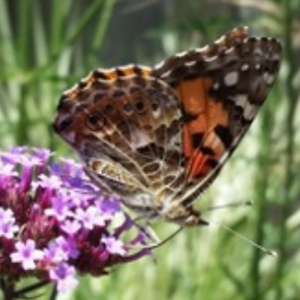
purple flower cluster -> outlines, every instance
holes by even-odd
[[[30,149],[20,147],[12,149],[10,152],[0,153],[0,276],[15,281],[29,275],[55,283],[59,291],[65,291],[77,284],[76,274],[90,274],[97,276],[108,273],[110,266],[135,260],[150,252],[144,246],[147,241],[147,237],[121,209],[119,199],[106,195],[88,179],[80,165],[70,160],[63,159],[60,163],[51,163],[53,154],[49,150],[43,149]],[[125,241],[124,235],[132,236]]]

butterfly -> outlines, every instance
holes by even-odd
[[[139,65],[122,66],[111,69],[97,69],[70,89],[64,92],[60,100],[53,126],[55,131],[78,152],[84,164],[87,173],[106,193],[118,195],[126,206],[135,211],[140,217],[148,219],[159,218],[176,223],[182,226],[195,226],[207,223],[193,205],[205,189],[212,183],[243,137],[267,97],[279,69],[281,54],[281,43],[275,38],[249,36],[247,27],[234,29],[205,47],[181,53],[169,58],[152,68]]]

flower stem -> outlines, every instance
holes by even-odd
[[[41,281],[27,287],[19,290],[19,291],[14,292],[13,296],[17,299],[18,298],[26,298],[26,294],[27,294],[40,288],[46,286],[44,285],[49,284],[49,281],[47,280],[43,280],[45,281]],[[12,297],[11,299],[13,299]]]
[[[284,296],[283,279],[286,275],[287,262],[289,257],[288,250],[288,240],[289,234],[286,221],[292,210],[291,204],[295,198],[295,196],[292,192],[294,189],[296,179],[293,171],[295,167],[295,126],[294,124],[296,115],[297,97],[299,91],[294,86],[293,82],[297,72],[297,65],[294,61],[293,39],[292,32],[293,25],[292,23],[293,9],[290,1],[282,1],[283,21],[284,19],[283,26],[284,48],[285,49],[284,54],[285,61],[288,62],[288,72],[286,78],[283,83],[288,107],[287,108],[285,123],[286,144],[285,155],[286,153],[285,170],[285,179],[283,185],[283,190],[281,208],[282,213],[279,225],[280,226],[279,237],[279,256],[276,273],[277,280],[276,287],[276,294],[273,299],[281,300]]]
[[[57,295],[57,290],[56,285],[54,285],[52,291],[50,298],[50,300],[55,300]]]
[[[15,296],[14,289],[14,283],[12,281],[1,279],[1,287],[3,294],[4,300],[10,300],[14,299],[14,294]]]

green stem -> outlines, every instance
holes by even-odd
[[[31,0],[23,0],[25,1],[20,1],[19,5],[18,16],[19,20],[18,25],[19,23],[18,34],[18,46],[19,62],[21,66],[21,67],[24,71],[28,69],[28,62],[31,61],[27,58],[30,56],[29,53],[30,48],[29,45],[31,36],[30,32],[32,23],[29,21],[32,17],[32,12],[31,8],[32,2]]]
[[[285,263],[287,259],[287,238],[288,230],[287,232],[286,222],[291,210],[290,204],[292,201],[291,189],[292,190],[294,176],[292,171],[294,162],[294,154],[295,150],[294,137],[295,134],[294,123],[297,101],[297,92],[293,85],[293,79],[296,73],[296,65],[294,62],[294,56],[292,42],[293,39],[292,34],[292,12],[291,1],[282,1],[284,18],[283,28],[284,48],[284,58],[287,64],[288,61],[288,74],[283,84],[285,89],[284,91],[287,99],[288,107],[285,123],[287,143],[286,145],[285,178],[283,186],[282,205],[281,204],[282,212],[280,222],[279,240],[280,242],[278,252],[279,250],[279,255],[277,269],[276,299],[279,300],[283,299],[283,287],[281,279],[284,278],[285,267]]]
[[[1,289],[3,294],[4,300],[13,300],[14,298],[14,285],[11,281],[7,280],[1,279]]]
[[[256,190],[255,203],[257,207],[256,226],[254,239],[257,244],[262,245],[264,244],[264,228],[265,218],[267,207],[267,191],[269,183],[269,178],[271,163],[270,150],[271,144],[271,135],[274,121],[273,123],[272,113],[268,107],[264,107],[264,113],[262,119],[260,143],[261,147],[259,152],[260,154],[258,158],[258,168],[259,168],[255,185]],[[253,252],[251,266],[249,275],[251,279],[251,286],[250,295],[249,299],[254,300],[261,299],[260,273],[259,271],[260,261],[262,253],[260,249],[256,248],[253,248]]]
[[[27,295],[32,292],[43,287],[48,284],[49,284],[49,282],[48,280],[44,280],[44,281],[37,282],[36,284],[31,285],[27,287],[14,292],[14,297],[18,299],[21,298],[25,299],[30,297]]]
[[[101,49],[103,42],[108,26],[116,0],[107,0],[104,5],[97,29],[92,45],[92,51],[99,51],[99,49]]]
[[[29,143],[29,128],[28,130],[29,119],[26,102],[28,95],[28,87],[24,84],[20,86],[21,93],[20,94],[20,98],[18,106],[19,114],[19,119],[17,124],[16,133],[16,141],[18,145],[25,145]]]
[[[51,300],[55,300],[57,296],[58,293],[57,290],[56,286],[54,284],[52,291],[52,292],[49,299]]]

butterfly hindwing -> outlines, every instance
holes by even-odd
[[[149,209],[153,210],[153,198],[158,202],[166,198],[166,194],[174,194],[173,188],[179,190],[184,181],[185,171],[182,159],[181,110],[174,90],[163,81],[151,75],[146,67],[138,66],[130,66],[111,70],[98,70],[89,75],[83,82],[65,93],[61,101],[60,112],[56,121],[56,129],[80,154],[86,164],[87,173],[103,188],[108,192],[119,194],[126,205],[138,211]],[[69,120],[68,127],[64,126],[65,120]]]

